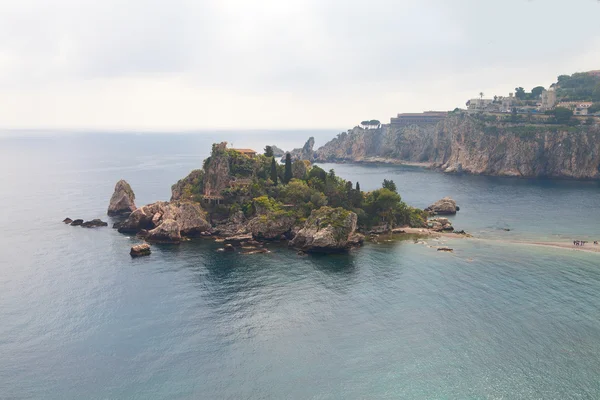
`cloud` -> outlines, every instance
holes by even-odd
[[[344,127],[371,116],[384,120],[397,112],[453,108],[480,91],[503,94],[518,86],[549,85],[558,74],[600,68],[600,30],[596,21],[600,5],[594,0],[574,0],[568,6],[561,0],[507,0],[501,3],[466,0],[445,1],[441,0],[254,0],[170,0],[93,1],[89,0],[4,0],[0,8],[0,126],[161,127]]]

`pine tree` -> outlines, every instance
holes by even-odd
[[[291,157],[290,153],[286,153],[284,178],[283,180],[286,185],[293,177],[292,171],[292,168]]]
[[[273,182],[274,185],[277,185],[278,183],[277,165],[276,164],[274,156],[272,159],[270,170],[270,177]]]
[[[356,183],[356,191],[359,192],[360,192],[360,185],[358,181]]]

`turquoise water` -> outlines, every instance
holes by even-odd
[[[441,240],[456,250],[453,254],[439,253],[428,246],[440,243],[415,244],[411,241],[373,243],[346,255],[301,257],[281,246],[272,245],[273,254],[247,256],[218,253],[211,241],[194,241],[174,247],[156,245],[150,257],[132,260],[127,251],[136,240],[110,229],[89,230],[61,225],[63,217],[103,218],[115,181],[125,177],[132,185],[140,204],[170,197],[170,185],[200,164],[214,139],[233,137],[235,145],[258,148],[267,143],[282,143],[271,134],[249,136],[244,132],[195,135],[102,135],[0,140],[0,213],[0,398],[15,399],[365,399],[559,399],[600,398],[600,255],[550,248],[510,244],[504,241],[537,238],[599,237],[600,187],[590,182],[542,181],[446,175],[408,167],[335,165],[339,175],[360,183],[363,189],[375,188],[384,177],[393,177],[406,201],[422,207],[448,194],[458,200],[461,208],[454,225],[491,240]],[[285,140],[301,146],[305,133],[289,133]]]

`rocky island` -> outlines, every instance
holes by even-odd
[[[196,237],[209,237],[225,244],[223,251],[235,251],[236,246],[246,250],[247,255],[267,251],[261,247],[268,241],[286,241],[290,247],[303,252],[340,252],[362,244],[366,234],[399,231],[396,227],[429,228],[447,231],[454,230],[449,223],[429,222],[427,217],[434,214],[410,206],[403,202],[392,180],[385,180],[381,188],[367,193],[360,190],[360,184],[347,181],[337,176],[333,170],[326,171],[306,160],[297,158],[294,162],[289,155],[283,165],[277,162],[270,146],[265,149],[265,154],[258,154],[248,149],[232,149],[224,142],[213,145],[210,157],[205,160],[201,169],[194,170],[171,187],[172,195],[170,201],[160,201],[135,208],[133,191],[126,181],[118,181],[110,203],[109,213],[130,213],[127,218],[116,223],[114,227],[121,233],[134,234],[150,243],[176,243]],[[145,247],[132,249],[132,256],[147,255]],[[304,152],[296,153],[300,156],[312,154],[312,141]]]

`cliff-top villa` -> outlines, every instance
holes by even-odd
[[[433,111],[429,111],[421,113],[399,113],[396,118],[392,117],[390,123],[393,128],[404,127],[410,125],[419,125],[419,126],[432,124],[436,124],[446,118],[448,114],[447,112]]]
[[[251,149],[233,148],[230,149],[238,152],[251,158],[256,156],[257,152]]]

